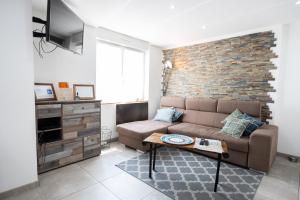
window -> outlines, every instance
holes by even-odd
[[[96,82],[96,86],[97,98],[101,99],[105,102],[124,102],[129,101],[144,100],[144,84],[145,56],[144,52],[132,49],[117,45],[104,42],[97,42],[97,63]]]

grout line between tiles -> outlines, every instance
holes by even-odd
[[[100,182],[90,173],[85,169],[79,165],[78,164],[79,167],[91,177],[93,178],[91,179],[93,179],[98,183]]]
[[[155,188],[144,182],[138,178],[127,172],[123,169],[119,168],[124,171],[123,172],[123,173],[129,175],[135,179],[139,181],[144,184],[145,184],[151,188],[152,189],[154,190],[152,191],[151,191],[146,195],[139,199],[142,200],[148,196],[149,195],[156,190],[160,192],[160,191]]]
[[[117,199],[122,200],[122,198],[120,197],[111,190],[106,186],[102,183],[100,182],[101,185],[108,190],[111,194],[117,198]]]
[[[120,171],[120,173],[115,174],[100,181],[101,180],[96,179],[96,177],[95,177],[88,171],[83,167],[79,165],[80,168],[87,173],[96,181],[99,183],[103,183],[102,182],[107,180],[120,174],[124,172]],[[115,166],[114,163],[113,166]]]
[[[69,197],[70,196],[74,195],[75,194],[83,191],[89,188],[98,184],[99,183],[93,183],[93,184],[78,190],[71,193],[63,197],[56,199],[59,200],[63,200]]]
[[[102,180],[103,181],[97,181],[101,184],[107,189],[116,197],[121,200],[124,200],[120,197],[115,193],[108,188],[103,182],[108,180],[123,173],[126,174],[127,174],[126,172],[122,171],[121,172],[112,176]],[[152,193],[154,191],[151,191],[144,196],[139,199],[142,200],[144,199]],[[129,157],[126,157],[124,155],[124,159],[126,158],[126,160],[133,158],[134,157],[139,156],[137,155],[133,155]],[[127,149],[123,149],[122,152],[125,152],[126,150]],[[123,161],[119,161],[121,162],[126,161],[124,160]],[[115,164],[114,165],[113,163],[114,167],[116,167]],[[141,182],[143,183],[142,180]]]
[[[140,199],[140,200],[144,200],[145,199],[153,193],[156,192],[154,191],[156,190],[152,191],[146,195],[141,198]]]
[[[93,186],[98,184],[97,180],[83,169],[81,167],[78,163],[76,163],[72,165],[80,167],[78,168],[80,169],[85,172],[86,172],[88,176],[92,178],[95,182],[92,184],[83,188],[79,189],[64,196],[57,198],[54,199],[57,200],[62,200],[70,196],[80,192],[89,188]],[[42,193],[42,192],[39,188],[38,192],[39,196],[43,198],[44,197],[45,197]],[[50,176],[52,175],[51,173]],[[56,174],[55,172],[54,174]],[[48,199],[47,197],[46,199]]]
[[[101,181],[97,180],[95,177],[82,167],[81,166],[77,164],[80,168],[81,169],[89,175],[92,179],[96,181],[96,183],[94,183],[94,184],[87,187],[79,190],[75,192],[71,193],[67,195],[62,198],[56,200],[62,200],[70,196],[82,191],[87,189],[93,186],[100,184],[104,187],[115,197],[120,200],[123,200],[121,199],[104,185]],[[119,175],[118,173],[117,175]],[[116,176],[115,174],[114,176]]]

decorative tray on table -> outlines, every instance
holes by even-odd
[[[162,142],[170,144],[182,145],[186,145],[194,143],[194,139],[190,137],[184,135],[176,134],[168,134],[170,135],[165,135],[160,138]]]

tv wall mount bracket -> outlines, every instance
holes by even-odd
[[[46,27],[47,29],[47,21],[41,19],[36,17],[32,17],[32,22],[42,24],[44,24]],[[44,33],[37,32],[33,31],[33,37],[40,37],[38,38],[46,37],[46,34]]]

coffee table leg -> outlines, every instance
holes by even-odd
[[[153,170],[155,170],[156,156],[156,144],[154,144],[154,149],[153,162]]]
[[[218,154],[218,156],[217,169],[215,181],[214,192],[217,192],[217,188],[219,180],[219,174],[221,159],[221,154]]]
[[[150,143],[149,158],[149,177],[151,180],[152,176],[152,143]]]

